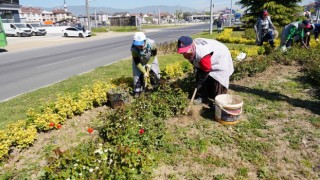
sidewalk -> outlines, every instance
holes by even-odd
[[[105,33],[95,33],[95,36],[88,37],[84,38],[70,37],[63,37],[61,33],[61,35],[57,34],[52,35],[29,37],[7,37],[8,44],[4,49],[8,51],[9,52],[15,52],[23,50],[27,50],[31,49],[47,47],[53,46],[57,46],[63,44],[69,44],[83,42],[89,41],[93,41],[99,39],[105,39],[122,36],[129,35],[133,34],[135,32],[107,32]]]

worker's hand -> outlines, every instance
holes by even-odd
[[[288,51],[287,50],[286,46],[285,45],[281,47],[281,51],[284,52]]]
[[[146,73],[144,73],[144,77],[147,78],[148,78],[150,74],[149,75],[149,71],[146,71]]]
[[[145,66],[145,71],[144,75],[145,77],[149,77],[149,74],[151,67],[148,65]]]

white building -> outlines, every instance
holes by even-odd
[[[20,11],[19,11],[21,22],[42,22],[42,9],[38,8],[30,7],[21,7]]]

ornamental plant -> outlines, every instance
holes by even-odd
[[[167,79],[177,78],[181,77],[186,73],[192,71],[192,65],[187,61],[179,61],[181,62],[177,62],[164,67],[164,68],[161,69],[162,74],[162,78]]]
[[[96,142],[82,143],[76,148],[64,153],[58,158],[50,157],[51,163],[43,169],[46,173],[45,178],[50,179],[109,179],[150,179],[153,167],[157,164],[156,154],[158,149],[162,147],[163,143],[162,139],[166,133],[165,124],[162,119],[172,116],[182,114],[188,102],[187,95],[182,91],[178,89],[173,89],[168,86],[161,86],[159,89],[151,94],[146,93],[142,95],[133,104],[127,104],[122,108],[112,111],[108,111],[100,115],[99,119],[103,122],[101,127],[95,127],[99,132],[100,137]]]
[[[64,96],[62,96],[59,94],[56,101],[55,100],[54,107],[55,109],[60,116],[65,119],[70,118],[72,118],[74,115],[74,111],[75,113],[77,108],[76,103],[73,98],[70,94],[68,94]]]
[[[66,119],[59,115],[60,114],[55,113],[53,108],[47,106],[39,113],[35,112],[35,110],[31,109],[28,110],[27,114],[27,118],[28,124],[32,124],[40,131],[44,131],[52,129],[55,126],[51,126],[49,125],[53,123],[56,124],[63,124]]]
[[[9,140],[10,138],[11,143],[18,148],[24,148],[28,147],[33,144],[37,136],[37,130],[35,126],[27,124],[27,122],[22,120],[20,120],[15,123],[9,124],[6,128],[10,130],[8,131],[7,132],[7,136]]]
[[[92,134],[94,130],[92,127],[89,127],[87,130],[89,134]]]
[[[4,156],[5,157],[7,155],[10,148],[12,144],[12,140],[8,137],[7,132],[7,130],[0,130],[0,160],[2,160]]]

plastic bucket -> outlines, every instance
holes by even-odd
[[[237,95],[222,94],[215,97],[215,120],[222,124],[235,124],[240,120],[240,116],[242,112],[243,101],[241,96]]]

